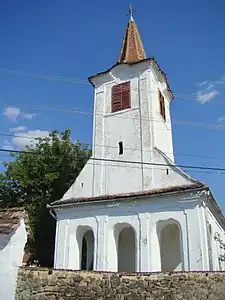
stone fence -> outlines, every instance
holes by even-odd
[[[225,273],[221,272],[204,273],[198,272],[163,274],[130,274],[98,272],[90,272],[46,269],[42,268],[22,268],[19,269],[17,283],[16,300],[61,300],[84,299],[102,300],[106,299],[111,300],[176,300],[225,300]]]

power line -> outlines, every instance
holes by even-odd
[[[195,122],[191,121],[179,120],[175,120],[172,122],[166,122],[159,119],[155,119],[147,118],[142,117],[141,120],[150,121],[158,123],[163,123],[167,125],[168,126],[172,125],[171,123],[175,124],[186,125],[190,125],[200,127],[217,130],[221,131],[225,131],[225,127],[217,124],[209,124]],[[138,117],[123,115],[124,116],[113,114],[113,115],[105,113],[106,112],[98,112],[94,113],[87,111],[83,111],[73,110],[71,111],[78,114],[82,114],[92,116],[102,116],[106,118],[110,116],[122,119],[129,119],[140,120],[140,117]],[[169,130],[171,129],[166,129]]]
[[[14,70],[2,69],[1,67],[0,72],[4,75],[12,75],[25,77],[36,78],[47,79],[61,81],[70,83],[75,84],[73,83],[80,84],[85,84],[89,85],[90,84],[88,81],[88,80],[72,77],[67,77],[63,76],[53,75],[38,73],[34,73],[26,72],[18,70]],[[193,100],[197,101],[199,100],[197,96],[198,95],[191,95],[175,93],[174,96],[183,100]],[[220,104],[224,104],[222,101]],[[155,92],[150,92],[153,93],[157,93]]]
[[[213,170],[215,171],[196,170],[194,170],[190,171],[195,173],[202,174],[221,175],[225,175],[225,172],[217,171]],[[119,164],[113,164],[107,163],[107,167],[110,166],[115,167],[126,168],[127,166]],[[162,168],[158,167],[157,168],[153,166],[149,167],[149,170],[155,169],[164,171],[169,168],[167,164],[166,167]],[[100,162],[92,162],[88,161],[87,164],[96,166],[100,166],[103,164]],[[133,169],[141,168],[141,166],[129,166],[129,168],[135,168]],[[14,157],[8,156],[1,156],[4,157],[10,158],[12,159]],[[0,161],[5,162],[5,160],[0,160]],[[74,159],[74,161],[79,161],[76,159]]]
[[[30,73],[17,70],[14,70],[0,69],[0,71],[2,74],[9,75],[13,75],[26,77],[37,78],[47,79],[65,81],[63,82],[74,83],[87,84],[89,83],[85,80],[75,78],[71,77],[67,77],[51,75],[36,73]]]
[[[139,161],[123,160],[114,159],[100,158],[91,157],[90,160],[104,162],[109,162],[114,163],[114,162],[118,163],[129,164],[143,165],[150,166],[156,166],[173,167],[177,167],[187,169],[196,169],[203,170],[220,171],[225,172],[225,168],[211,167],[198,166],[190,165],[171,165],[159,163],[141,162]],[[0,148],[0,152],[18,153],[32,155],[43,155],[40,153],[29,151],[18,150],[4,149]],[[77,158],[79,158],[80,157],[78,155]],[[81,157],[80,158],[84,158],[82,157]]]
[[[217,171],[213,171],[197,170],[193,170],[190,172],[200,174],[217,175],[225,175],[225,172]],[[112,164],[108,163],[107,166],[107,167],[109,166],[122,168],[126,168],[127,166],[119,164]],[[157,170],[165,171],[168,167],[169,166],[163,168],[151,166],[149,169],[150,170],[154,169]],[[103,164],[100,162],[92,162],[88,161],[87,164],[95,166],[100,166]],[[129,166],[129,168],[137,169],[138,167],[140,170],[140,167],[134,166]],[[14,157],[6,156],[5,157],[13,159],[12,158]],[[5,160],[0,160],[1,162],[5,162]],[[79,161],[75,159],[74,161]],[[1,158],[1,154],[0,156]]]
[[[221,131],[225,131],[225,126],[220,124],[201,123],[197,122],[182,120],[173,120],[173,122],[166,122],[159,119],[143,118],[145,117],[141,118],[144,121],[149,121],[166,124],[166,126],[177,125],[182,125],[198,127],[215,130]],[[104,112],[98,112],[94,113],[90,111],[83,111],[78,108],[67,108],[69,109],[63,108],[59,108],[52,106],[53,107],[49,107],[43,108],[45,107],[40,108],[40,110],[56,110],[65,112],[69,112],[79,114],[91,116],[102,116],[106,118],[110,116],[110,115],[108,112],[108,114]],[[126,119],[130,119],[139,120],[141,119],[137,117],[124,115],[124,116],[113,114],[112,116],[115,118]],[[166,128],[166,130],[171,130],[167,128]]]
[[[180,156],[194,157],[206,159],[212,159],[221,160],[225,160],[225,157],[210,156],[206,156],[194,154],[180,153],[176,152],[170,153],[172,152],[163,152],[166,154],[172,154]],[[0,136],[18,138],[22,138],[30,140],[34,140],[42,137],[33,136],[25,135],[27,136],[22,135],[2,133],[0,131]],[[93,147],[105,148],[118,149],[118,146],[113,146],[107,145],[109,146],[94,144],[95,145],[88,143],[83,143],[86,145]],[[151,153],[155,150],[144,150],[139,148],[125,147],[124,146],[124,150],[139,151]]]
[[[63,80],[68,82],[77,83],[88,83],[87,81],[80,79],[69,77],[56,76],[43,74],[31,73],[23,72],[19,71],[15,71],[3,69],[0,69],[0,72],[4,74],[13,75],[33,77],[40,78],[58,80]],[[199,126],[204,128],[222,131],[225,131],[225,129],[223,126],[216,124],[207,124],[194,122],[190,121],[176,120],[172,123],[183,125],[186,125]],[[78,113],[86,115],[94,115],[94,114],[88,111],[82,111],[75,107],[70,107],[68,108],[64,106],[59,106],[51,105],[53,106],[45,107],[45,109],[50,110],[56,110],[69,112]],[[189,156],[205,158],[221,159],[224,160],[224,158],[216,157],[211,157],[189,154],[184,154],[174,153],[177,155]],[[0,135],[5,136],[18,137],[28,139],[32,138],[36,138],[37,137],[22,136],[18,135],[0,134]],[[181,94],[177,94],[177,96],[182,97],[180,98],[187,99],[196,100],[195,96],[190,96]],[[114,117],[130,119],[139,119],[139,118],[128,116],[123,117],[114,115]],[[164,122],[160,120],[156,120],[148,118],[142,118],[142,120],[146,120],[156,122]],[[101,115],[105,116],[105,113],[97,112],[99,113],[95,113],[95,115]],[[128,148],[126,149],[140,151],[140,149],[136,149]],[[113,148],[113,146],[106,146],[108,147]],[[99,145],[100,148],[103,145]],[[44,109],[42,108],[44,107],[40,108],[38,109]],[[147,151],[149,150],[145,150],[143,151]]]

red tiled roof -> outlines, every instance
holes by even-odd
[[[144,49],[138,29],[136,24],[134,20],[132,20],[134,19],[130,20],[127,26],[122,46],[119,59],[118,58],[118,63],[132,63],[140,61],[146,58],[145,50]]]
[[[54,206],[61,205],[78,203],[93,202],[100,201],[115,200],[119,199],[132,198],[150,196],[163,194],[167,193],[180,192],[192,190],[205,187],[205,185],[199,182],[196,182],[198,183],[188,185],[176,186],[167,187],[167,188],[156,189],[145,191],[135,192],[131,193],[113,194],[99,196],[91,197],[74,197],[66,199],[62,199],[55,201],[54,202],[50,204],[50,206]]]
[[[116,64],[115,64],[105,71],[96,74],[88,77],[88,79],[93,86],[94,86],[92,79],[100,75],[103,75],[109,72],[115,67],[118,65],[125,64],[132,65],[137,63],[146,61],[150,61],[154,62],[159,72],[161,73],[165,80],[167,85],[167,89],[171,94],[172,98],[174,97],[168,82],[166,74],[161,70],[158,64],[154,58],[155,57],[148,57],[147,59],[146,55],[140,35],[139,31],[135,22],[132,17],[128,23],[125,33],[119,58]]]
[[[21,219],[26,216],[26,213],[24,208],[18,207],[14,207],[16,208],[0,209],[0,234],[5,234],[7,235],[11,233],[17,229],[19,227]]]

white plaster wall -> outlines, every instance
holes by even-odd
[[[159,166],[155,165],[154,167],[153,165],[154,171],[152,181],[153,188],[157,189],[158,188],[163,188],[171,186],[187,185],[193,183],[197,182],[185,173],[179,169],[175,166],[170,166],[171,162],[165,157],[163,157],[157,149],[153,149],[153,162],[156,163],[160,164]]]
[[[74,210],[71,214],[62,212],[57,215],[58,220],[57,221],[56,239],[55,250],[55,254],[54,267],[62,269],[80,269],[81,248],[82,238],[80,235],[78,236],[77,232],[80,227],[86,228],[87,230],[92,229],[93,231],[95,243],[95,247],[97,247],[98,233],[98,229],[97,231],[99,221],[95,216],[94,218],[92,212],[88,217],[84,216],[81,211],[82,218],[78,218]],[[97,258],[96,254],[98,253],[97,248],[94,248],[94,259],[93,266],[95,270],[97,267]]]
[[[172,171],[167,174],[166,167],[159,167],[152,165],[147,165],[142,163],[167,163],[153,150],[156,146],[162,151],[173,161],[173,152],[172,135],[170,113],[170,99],[166,90],[165,81],[155,67],[153,63],[147,61],[130,66],[126,65],[118,65],[109,72],[93,80],[95,85],[94,98],[93,141],[93,157],[101,160],[90,160],[84,168],[72,186],[64,196],[63,198],[86,196],[96,196],[100,195],[133,192],[155,188],[187,183],[186,178]],[[112,86],[127,81],[131,81],[131,108],[117,112],[111,113],[111,90]],[[164,122],[160,114],[158,95],[158,88],[165,97],[166,117],[166,122]],[[118,154],[118,142],[123,141],[124,152],[122,156]],[[123,162],[103,161],[100,159],[118,160]],[[138,162],[136,163],[127,163],[122,161]]]
[[[151,104],[152,102],[151,109],[151,113],[154,120],[152,124],[153,140],[154,145],[162,151],[174,162],[172,131],[170,112],[170,106],[171,102],[167,95],[166,91],[166,87],[164,81],[160,75],[156,70],[153,64],[151,70],[150,88]],[[165,101],[165,108],[166,122],[160,114],[160,109],[158,97],[158,88],[164,97]]]
[[[207,219],[209,225],[211,225],[212,233],[211,237],[209,237],[211,242],[212,260],[212,264],[213,270],[225,270],[225,265],[224,261],[219,261],[219,259],[220,255],[224,255],[225,254],[225,250],[220,247],[220,244],[215,238],[216,235],[219,234],[223,243],[225,243],[225,239],[224,232],[223,228],[221,226],[214,215],[213,214],[209,207],[206,207],[206,212],[208,220]]]
[[[114,234],[114,228],[119,224],[129,224],[135,229],[136,237],[136,271],[146,272],[147,271],[161,271],[160,247],[157,232],[157,224],[163,221],[168,222],[168,220],[177,221],[181,229],[182,259],[182,269],[187,270],[203,270],[205,267],[205,262],[208,258],[204,256],[206,252],[201,249],[206,246],[201,237],[202,232],[201,223],[202,222],[198,204],[202,202],[202,196],[194,193],[184,193],[167,196],[152,198],[115,201],[110,201],[103,203],[76,205],[76,207],[68,209],[57,209],[56,212],[59,219],[57,226],[55,268],[76,269],[80,269],[80,259],[79,246],[77,242],[76,233],[78,226],[90,226],[93,230],[95,241],[94,270],[117,271],[117,253],[116,242]]]
[[[18,266],[21,266],[24,252],[24,248],[27,240],[27,234],[24,221],[22,219],[20,226],[12,236],[0,235],[0,299],[9,300],[14,300],[15,298],[16,281],[17,277],[17,272]]]
[[[64,195],[63,198],[69,198],[75,196],[81,196],[91,197],[93,194],[93,168],[94,162],[90,160],[86,163],[86,164],[82,170],[74,183]]]
[[[139,78],[140,74],[146,73],[146,66],[143,70],[137,69],[133,68],[115,68],[112,72],[112,76],[111,80],[105,82],[97,88],[95,100],[95,122],[94,149],[95,157],[104,158],[114,160],[119,160],[142,162],[141,151],[142,138],[141,134],[140,117],[141,103],[139,87],[140,80]],[[142,189],[143,182],[142,173],[142,168],[140,164],[130,164],[118,162],[105,162],[99,167],[95,167],[95,172],[94,183],[96,194],[107,194],[137,191]],[[113,113],[111,111],[111,90],[113,85],[121,83],[127,81],[131,81],[131,109],[128,109]],[[119,155],[118,150],[118,142],[123,141],[124,155]],[[123,180],[123,184],[121,186],[121,180]],[[145,93],[147,96],[147,87]],[[103,146],[100,149],[99,145]]]

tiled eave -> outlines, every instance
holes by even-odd
[[[205,186],[204,184],[200,183],[196,183],[194,184],[168,187],[166,188],[156,189],[145,191],[135,192],[131,193],[111,194],[104,195],[100,196],[90,197],[73,197],[66,199],[62,199],[52,202],[49,207],[52,207],[61,206],[79,203],[91,203],[101,201],[117,200],[122,199],[130,199],[140,197],[152,196],[165,194],[178,192],[189,191],[197,189],[204,188]]]

